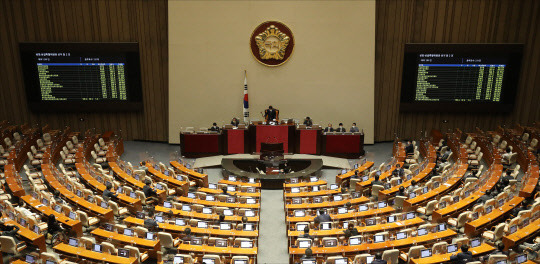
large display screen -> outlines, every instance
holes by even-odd
[[[518,82],[522,55],[522,44],[406,44],[405,48],[400,109],[407,111],[488,111],[507,112],[512,110]]]
[[[57,111],[91,111],[114,110],[135,110],[142,107],[142,102],[138,43],[20,43],[20,49],[28,101],[31,109],[42,111],[52,110]]]

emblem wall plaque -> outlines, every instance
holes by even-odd
[[[294,46],[294,38],[291,30],[287,26],[280,22],[274,21],[267,21],[259,25],[253,32],[250,39],[250,46],[252,54],[257,61],[267,66],[279,66],[285,63],[289,59],[293,52]]]

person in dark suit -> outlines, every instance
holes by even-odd
[[[308,117],[310,116],[306,117],[303,123],[305,125],[308,127],[310,127],[314,124],[313,123],[310,117]]]
[[[509,180],[514,180],[514,177],[511,176],[512,172],[511,170],[507,170],[505,175],[502,177],[500,179],[501,182],[506,179],[506,180],[511,181]]]
[[[377,185],[384,186],[384,183],[383,182],[379,180],[379,175],[375,175],[374,178],[374,182],[373,180],[372,185]]]
[[[336,132],[346,132],[347,130],[343,127],[343,123],[339,123],[339,126],[336,130]]]
[[[387,261],[382,259],[382,254],[381,252],[377,252],[375,255],[374,260],[370,263],[375,264],[387,264]]]
[[[480,199],[477,200],[477,204],[485,204],[485,202],[492,198],[491,193],[491,189],[490,191],[489,189],[485,191],[485,194],[478,198]]]
[[[231,125],[235,126],[233,127],[238,127],[239,124],[239,120],[235,117],[234,117],[231,122]]]
[[[397,163],[395,168],[393,172],[392,171],[393,176],[401,177],[404,176],[405,172],[404,174],[404,169],[402,168],[401,167],[399,163]]]
[[[311,248],[307,248],[305,251],[304,255],[301,258],[301,260],[309,260],[313,259],[312,250]]]
[[[304,238],[306,238],[314,240],[314,237],[309,234],[310,230],[309,226],[306,226],[303,231],[303,234],[299,237]]]
[[[266,122],[271,121],[277,119],[277,110],[275,109],[271,106],[269,106],[268,109],[265,110],[265,114],[264,114]]]
[[[404,187],[405,186],[400,186],[398,192],[397,191],[395,196],[403,196],[407,197],[407,193]]]
[[[319,222],[319,223],[326,222],[331,222],[332,220],[330,216],[330,215],[327,214],[324,209],[320,209],[319,211],[319,215],[313,219]]]
[[[407,155],[410,154],[412,154],[414,151],[414,147],[411,141],[408,141],[406,146],[405,147],[405,151]]]
[[[350,132],[360,132],[359,128],[356,126],[356,123],[352,123],[352,125],[350,129]]]
[[[329,123],[327,127],[325,128],[323,132],[334,132],[334,129],[332,128],[332,124]]]
[[[509,251],[504,251],[505,246],[504,245],[502,242],[498,242],[496,245],[497,250],[494,251],[488,255],[484,256],[481,258],[483,261],[487,261],[488,260],[490,256],[497,255],[505,255],[508,257],[510,253]]]
[[[220,127],[216,125],[218,124],[214,122],[212,127],[208,130],[213,131],[219,132],[220,131]]]
[[[472,259],[472,254],[469,250],[468,252],[469,246],[465,244],[464,243],[461,247],[461,250],[462,252],[455,254],[453,254],[450,258],[450,259],[452,262],[453,263],[460,264],[464,264],[468,262],[468,261]]]

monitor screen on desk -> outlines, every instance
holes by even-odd
[[[385,241],[384,236],[382,235],[375,235],[374,238],[374,243],[380,243]]]
[[[236,176],[229,176],[228,179],[230,181],[236,181]]]
[[[174,264],[183,264],[184,262],[184,260],[182,256],[174,256],[173,263]]]
[[[215,263],[213,258],[203,258],[202,261],[203,264],[213,264]]]
[[[182,211],[186,211],[189,212],[191,211],[191,206],[189,205],[182,205]]]
[[[108,208],[108,204],[106,202],[102,201],[100,205],[102,206],[100,207],[107,209]]]
[[[361,239],[357,237],[352,237],[354,238],[350,238],[349,241],[349,245],[357,245],[361,244]]]
[[[220,239],[215,241],[215,246],[218,247],[227,247],[227,240],[225,239]]]
[[[113,232],[114,226],[112,224],[106,223],[104,224],[104,228],[106,231]]]
[[[158,214],[155,218],[156,222],[161,223],[165,222],[164,221],[163,216],[159,215]]]
[[[220,229],[223,230],[231,230],[231,223],[220,223]]]
[[[256,202],[257,201],[253,198],[247,198],[246,200],[246,204],[255,204]]]
[[[380,201],[382,202],[378,202],[378,207],[379,209],[382,208],[386,207],[387,205],[388,204],[384,201]]]
[[[223,212],[224,215],[227,216],[231,216],[233,215],[233,211],[230,209],[224,209]]]
[[[408,220],[413,219],[416,217],[415,214],[415,212],[408,212],[406,215],[406,219]]]
[[[311,242],[307,240],[301,240],[303,241],[299,241],[298,246],[300,248],[309,248],[311,246]]]
[[[92,251],[100,253],[102,252],[102,249],[100,244],[93,244],[92,249]]]
[[[212,195],[206,195],[205,198],[206,201],[215,201],[215,197]]]
[[[332,198],[334,198],[334,201],[342,201],[343,199],[344,198],[340,195],[336,195]]]
[[[245,223],[243,227],[244,231],[253,231],[254,229],[254,225],[251,223]]]
[[[321,230],[330,230],[331,228],[331,223],[325,222],[327,223],[321,223]]]
[[[457,245],[455,244],[449,244],[447,247],[447,253],[453,253],[457,251]]]
[[[187,197],[191,199],[195,199],[196,197],[196,195],[194,193],[190,192],[188,192]]]
[[[300,192],[300,188],[296,187],[292,187],[291,189],[291,193],[299,193]]]
[[[60,205],[55,205],[54,208],[55,211],[59,213],[61,213],[62,209]]]
[[[330,186],[330,190],[335,190],[339,188],[340,187],[336,184],[331,184]]]
[[[422,193],[424,193],[424,194],[428,192],[429,192],[429,191],[428,187],[424,187]]]
[[[431,257],[432,253],[431,249],[425,249],[421,250],[421,258]]]
[[[416,193],[415,192],[411,192],[409,195],[409,199],[412,199],[416,197]]]
[[[191,245],[201,245],[202,243],[202,239],[198,237],[192,237],[191,240]]]
[[[155,238],[155,234],[151,232],[147,232],[145,238],[148,240],[154,240]]]
[[[487,206],[485,210],[486,214],[488,214],[492,212],[493,208],[493,206],[489,205],[491,206]]]
[[[459,196],[454,196],[453,199],[453,203],[455,203],[459,202]]]
[[[226,202],[229,203],[236,203],[236,201],[235,197],[230,196],[226,198]]]
[[[27,263],[35,263],[35,257],[31,255],[27,254],[29,255],[26,255],[25,260]]]
[[[213,189],[217,189],[217,185],[213,183],[209,183],[209,187],[207,188]]]
[[[516,232],[517,230],[517,225],[512,225],[510,228],[509,233],[512,234]]]
[[[318,186],[313,186],[312,188],[312,192],[316,192],[320,191],[320,187]]]
[[[304,217],[305,215],[305,211],[303,210],[298,210],[294,211],[294,216],[297,217]]]
[[[124,231],[124,235],[129,236],[133,236],[133,230],[129,228],[125,228]]]
[[[235,192],[236,190],[235,186],[227,186],[227,191],[230,192]]]
[[[322,203],[323,202],[323,198],[321,197],[314,197],[313,199],[313,203]]]
[[[417,230],[417,235],[420,236],[426,235],[428,233],[427,229],[423,228],[421,228]]]
[[[177,218],[175,220],[175,224],[179,226],[185,226],[186,224],[184,220],[185,219]]]
[[[365,222],[366,226],[371,226],[375,224],[375,220],[373,219],[366,219]]]
[[[341,174],[346,174],[347,173],[347,169],[342,169],[341,172]]]
[[[521,254],[523,255],[519,255],[514,259],[516,259],[516,263],[519,264],[521,264],[527,261],[527,255],[525,254]]]
[[[474,220],[478,219],[479,215],[479,212],[474,212],[472,215],[472,219]]]
[[[446,224],[442,223],[440,224],[438,224],[438,230],[439,232],[447,230]]]
[[[363,176],[362,178],[362,182],[363,180],[364,182],[369,180],[369,176]]]
[[[310,177],[310,182],[317,182],[318,180],[318,178],[313,176]]]
[[[392,215],[390,216],[388,216],[387,219],[387,223],[392,223],[396,221],[396,217]]]
[[[41,234],[41,230],[40,230],[39,226],[35,225],[37,226],[34,226],[34,233],[39,234]]]
[[[245,216],[249,217],[253,217],[255,216],[255,212],[251,210],[247,210],[246,212],[245,210]]]
[[[205,206],[202,210],[202,213],[205,214],[212,214],[212,208],[206,207]]]
[[[256,192],[256,188],[254,187],[247,187],[246,189],[247,193],[255,193]]]
[[[136,193],[132,191],[131,193],[130,191],[130,197],[134,199],[137,197]]]
[[[161,190],[163,190],[164,189],[162,185],[159,183],[156,184],[156,189]]]
[[[197,227],[200,228],[206,228],[208,227],[208,223],[204,221],[198,221],[197,223]]]
[[[507,261],[505,260],[500,260],[495,263],[497,264],[507,264]]]
[[[498,202],[498,206],[500,207],[504,204],[505,200],[504,199],[500,199]]]
[[[396,239],[398,240],[407,238],[407,233],[405,232],[400,232],[396,234]]]
[[[302,264],[316,264],[316,260],[314,259],[304,259],[303,261],[302,259]]]
[[[481,243],[480,238],[474,238],[476,239],[472,239],[471,242],[471,248],[472,248],[480,246]]]
[[[339,207],[341,208],[338,208],[338,214],[343,214],[347,213],[347,208],[343,207]]]
[[[348,262],[347,258],[337,258],[339,259],[335,259],[334,262],[336,264],[348,264]]]
[[[167,208],[172,208],[172,203],[168,201],[165,201],[164,203],[164,207]]]
[[[240,245],[242,249],[243,248],[253,248],[253,241],[241,241]]]
[[[367,264],[371,264],[373,262],[374,258],[374,256],[367,256],[366,258],[366,262]]]
[[[368,210],[368,206],[366,205],[360,205],[359,207],[359,211],[362,212],[363,211],[367,211]]]
[[[75,247],[78,247],[78,240],[75,238],[70,238],[68,242],[68,245]]]

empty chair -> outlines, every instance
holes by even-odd
[[[400,251],[397,249],[392,249],[388,250],[385,250],[382,255],[382,259],[387,261],[388,264],[398,264],[399,255]]]
[[[68,165],[73,164],[77,161],[73,158],[68,158],[64,152],[65,151],[60,151],[60,154],[64,164]]]
[[[421,250],[426,249],[424,246],[412,246],[414,247],[410,247],[408,253],[402,253],[400,254],[400,258],[404,260],[408,263],[410,259],[415,259],[420,257],[420,254]]]
[[[41,160],[37,159],[35,159],[33,155],[32,156],[31,152],[27,152],[27,156],[30,161],[31,165],[35,167],[39,166],[40,164],[41,166]]]
[[[426,216],[430,216],[433,212],[438,201],[434,200],[432,200],[427,203],[425,207],[421,207],[417,209],[417,212],[421,214]]]
[[[394,205],[392,206],[396,209],[401,210],[403,207],[404,201],[408,198],[405,196],[396,196],[394,200]]]
[[[458,229],[462,228],[469,219],[471,212],[468,211],[460,213],[457,218],[449,218],[448,220],[448,224]]]
[[[101,244],[103,253],[107,253],[112,255],[116,255],[117,254],[117,250],[114,245],[108,242],[102,242]]]
[[[78,215],[81,222],[83,226],[84,227],[88,229],[96,225],[100,222],[98,218],[96,217],[88,217],[88,216],[85,212],[78,210],[76,212]]]
[[[489,264],[494,264],[498,262],[503,260],[507,260],[509,258],[505,255],[501,254],[497,254],[495,255],[490,255],[487,262]]]
[[[250,263],[249,258],[250,257],[244,256],[233,256],[231,260],[231,264],[234,264],[236,260],[241,261],[245,261],[245,263]]]
[[[96,163],[101,164],[106,162],[106,158],[100,157],[99,158],[95,151],[91,151],[91,156],[94,158],[95,162]]]
[[[117,217],[119,217],[125,215],[129,213],[128,209],[125,207],[119,207],[117,203],[113,201],[109,200],[108,203],[109,206],[113,212],[113,214]]]
[[[24,242],[20,242],[19,244],[16,243],[13,237],[7,236],[0,236],[0,241],[1,251],[4,253],[16,255],[19,251],[20,252],[26,248],[26,244]]]
[[[182,263],[187,264],[193,264],[194,262],[193,257],[191,255],[185,254],[177,254],[173,256],[176,258],[182,258]],[[234,257],[233,258],[234,260]]]
[[[215,264],[221,264],[223,263],[219,255],[213,255],[207,254],[203,256],[203,260],[205,259],[209,259],[214,261],[212,262]]]
[[[137,258],[139,261],[139,263],[141,263],[147,260],[149,256],[147,252],[141,253],[140,252],[138,248],[131,246],[124,246],[126,247],[124,248],[129,250],[129,256]]]
[[[360,264],[367,263],[367,258],[371,256],[370,254],[365,253],[363,254],[359,254],[354,257],[353,264]]]
[[[180,238],[174,239],[173,238],[171,234],[167,232],[158,232],[158,236],[162,247],[164,248],[166,253],[176,252],[178,244],[180,243]]]

